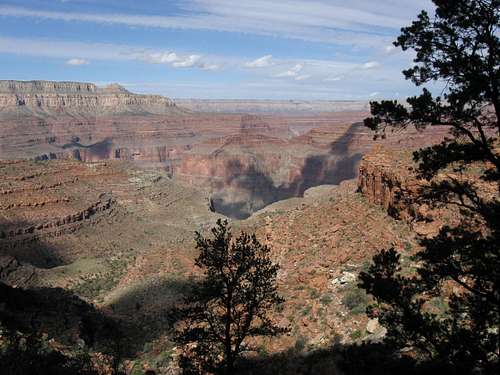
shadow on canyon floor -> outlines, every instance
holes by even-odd
[[[364,342],[355,344],[346,344],[334,343],[328,348],[306,351],[295,348],[291,348],[283,352],[275,354],[242,359],[239,364],[239,374],[244,375],[357,375],[424,375],[428,374],[455,375],[462,373],[446,365],[435,361],[419,362],[409,355],[401,355],[384,343]]]
[[[193,278],[158,278],[150,282],[140,284],[136,287],[124,286],[124,292],[106,308],[99,309],[71,292],[61,288],[14,288],[0,281],[0,321],[9,328],[27,333],[45,333],[62,343],[77,348],[83,340],[89,348],[123,358],[136,358],[138,353],[142,353],[149,344],[158,339],[171,337],[173,328],[178,318],[175,314],[175,305],[197,285]],[[412,359],[394,355],[392,351],[383,344],[341,345],[336,342],[330,348],[305,351],[304,346],[292,348],[281,353],[266,355],[261,353],[256,357],[252,356],[241,360],[239,373],[251,375],[282,374],[343,374],[347,375],[364,374],[415,374],[434,373],[417,366]],[[432,370],[439,368],[433,365]]]
[[[109,305],[113,316],[127,323],[130,327],[134,327],[134,330],[129,332],[131,336],[133,344],[130,349],[135,352],[141,351],[146,343],[150,343],[162,336],[171,334],[178,317],[175,313],[175,308],[190,291],[198,285],[194,279],[186,279],[160,278],[135,288],[131,288],[124,293],[116,300]]]
[[[361,375],[397,375],[401,374],[418,375],[437,373],[444,375],[459,373],[439,363],[434,362],[420,363],[409,355],[401,355],[382,342],[368,342],[348,344],[341,344],[338,335],[329,346],[319,349],[307,349],[307,342],[274,354],[266,354],[261,351],[250,351],[237,364],[238,374],[245,375]],[[133,343],[132,351],[139,352],[146,343],[150,343],[164,335],[171,337],[175,324],[179,317],[175,315],[175,306],[192,288],[196,288],[196,282],[192,279],[164,279],[154,284],[135,289],[124,295],[117,301],[113,305],[114,314],[127,321],[131,320],[142,325],[142,331],[137,331],[126,341]]]
[[[31,230],[26,231],[26,228],[34,228],[32,223],[21,221],[8,222],[4,221],[0,223],[0,312],[0,323],[12,332],[19,331],[28,335],[39,335],[46,333],[49,338],[54,338],[63,345],[78,346],[82,339],[87,346],[99,351],[115,355],[118,342],[125,339],[120,321],[99,310],[95,306],[68,290],[56,287],[40,287],[38,283],[40,275],[44,270],[68,263],[63,261],[65,249],[42,239]]]
[[[229,217],[240,219],[248,218],[254,212],[274,202],[294,197],[301,197],[308,188],[321,185],[338,185],[343,181],[357,177],[357,169],[363,154],[358,153],[350,154],[349,147],[355,139],[357,131],[363,127],[363,123],[356,123],[351,125],[345,133],[337,140],[331,143],[328,153],[308,156],[298,176],[289,183],[276,186],[271,177],[260,170],[253,164],[245,168],[238,159],[230,160],[227,164],[229,175],[226,185],[235,187],[246,195],[246,200],[234,201],[228,197],[227,193],[223,191],[213,196],[213,207],[215,211]]]
[[[31,223],[22,221],[10,222],[2,221],[0,225],[0,268],[0,322],[9,328],[29,334],[45,332],[62,343],[70,345],[78,345],[78,340],[83,340],[90,347],[108,352],[121,342],[120,356],[133,358],[137,352],[142,351],[145,344],[170,331],[173,323],[170,311],[180,298],[188,292],[193,284],[191,280],[158,279],[153,283],[133,289],[127,285],[123,287],[124,292],[116,302],[108,306],[98,308],[71,290],[52,287],[39,287],[46,269],[70,263],[62,262],[67,250],[30,232],[25,234],[25,228],[34,227]],[[12,235],[21,230],[23,234],[18,236]],[[74,276],[70,273],[65,275],[70,279]]]
[[[1,298],[0,315],[0,324],[12,332],[18,331],[28,335],[38,335],[47,334],[48,338],[55,338],[59,344],[78,349],[84,341],[86,347],[121,358],[131,354],[126,344],[125,325],[117,319],[110,317],[98,310],[94,306],[68,291],[61,288],[38,287],[26,289],[12,287],[0,281],[0,294]]]

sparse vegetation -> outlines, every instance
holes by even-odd
[[[362,335],[361,331],[358,329],[357,329],[351,333],[350,337],[352,341],[356,341],[360,339]]]
[[[128,261],[127,259],[113,258],[105,262],[105,270],[96,274],[92,274],[84,277],[83,280],[72,287],[72,291],[81,296],[90,299],[96,299],[104,292],[109,292],[118,282],[123,273],[125,272]]]
[[[28,375],[47,375],[51,374],[70,375],[100,375],[92,362],[97,360],[97,357],[93,358],[87,348],[75,348],[63,350],[57,347],[57,344],[49,339],[47,335],[25,334],[18,332],[11,332],[0,325],[0,353],[1,373],[5,375],[15,375],[19,374]],[[111,362],[100,364],[106,366],[112,371]]]
[[[302,317],[303,316],[310,316],[312,310],[312,306],[311,305],[307,305],[303,307],[300,313]]]

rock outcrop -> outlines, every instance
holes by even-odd
[[[407,153],[402,152],[396,153],[390,150],[379,147],[364,156],[360,164],[358,180],[358,187],[361,193],[372,203],[378,204],[384,207],[390,215],[407,221],[411,221],[418,218],[419,214],[413,198],[418,191],[419,187],[423,186],[424,181],[416,179],[415,174],[412,173],[414,166],[411,160],[411,156]]]
[[[114,204],[114,198],[105,190],[98,187],[98,183],[106,178],[109,172],[106,168],[88,168],[84,164],[73,162],[57,162],[49,165],[35,162],[16,162],[0,161],[0,173],[2,177],[0,184],[0,195],[1,199],[0,210],[0,245],[4,251],[18,248],[30,243],[75,232],[83,225],[91,225],[96,223],[112,209]]]
[[[106,252],[113,253],[128,245],[131,240],[138,241],[150,225],[137,225],[138,221],[148,217],[148,223],[152,223],[156,218],[166,225],[170,221],[176,226],[181,217],[184,224],[193,221],[199,222],[212,215],[208,197],[192,189],[172,182],[163,171],[137,169],[132,163],[113,161],[86,164],[78,161],[54,160],[50,161],[0,161],[0,257],[7,257],[1,262],[0,273],[7,277],[18,262],[24,265],[34,265],[39,268],[52,268],[74,259]],[[5,261],[13,256],[17,261]],[[197,226],[192,226],[192,232]]]
[[[392,217],[409,222],[415,232],[425,237],[431,237],[437,234],[443,225],[454,225],[459,223],[462,217],[459,200],[453,204],[432,204],[422,199],[422,192],[432,183],[438,184],[442,181],[449,181],[450,177],[458,181],[463,181],[474,186],[478,195],[486,200],[495,199],[498,193],[496,185],[480,179],[476,171],[486,167],[478,162],[460,172],[456,171],[452,168],[446,169],[437,174],[430,182],[424,179],[419,178],[417,174],[417,165],[412,161],[411,152],[399,150],[392,150],[385,148],[376,148],[364,156],[360,164],[358,180],[358,189],[370,203],[381,205]]]
[[[101,88],[91,83],[67,82],[35,81],[0,81],[0,118],[15,118],[19,116],[33,116],[43,118],[53,116],[60,116],[64,115],[85,117],[92,116],[101,116],[121,114],[168,114],[182,111],[176,107],[174,101],[158,95],[139,95],[131,93],[124,88],[116,84]]]

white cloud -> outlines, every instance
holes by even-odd
[[[363,0],[347,3],[343,0],[282,0],[273,2],[266,0],[240,1],[227,0],[185,0],[179,3],[184,14],[171,16],[117,13],[83,13],[40,10],[17,6],[0,6],[0,15],[15,17],[26,17],[74,22],[88,22],[131,26],[182,29],[208,30],[245,33],[347,45],[371,47],[386,44],[392,40],[394,36],[380,36],[382,30],[391,29],[396,34],[400,27],[407,25],[422,8],[431,9],[432,3],[428,0],[386,0],[373,7],[373,1]]]
[[[363,69],[376,69],[381,67],[381,64],[379,62],[375,61],[369,61],[362,65]]]
[[[264,56],[259,58],[255,60],[245,63],[244,66],[248,68],[261,68],[270,66],[273,64],[271,60],[272,60],[272,55],[266,55]]]
[[[58,61],[66,61],[76,58],[92,61],[106,61],[112,64],[122,61],[129,61],[147,64],[162,64],[166,67],[174,68],[174,62],[179,69],[188,67],[210,71],[221,69],[228,71],[237,78],[231,83],[235,91],[228,92],[220,91],[221,95],[245,98],[252,96],[268,96],[290,98],[306,98],[339,99],[360,98],[369,99],[370,92],[400,92],[402,96],[414,95],[413,86],[399,73],[409,62],[404,55],[389,61],[383,60],[379,70],[362,69],[362,64],[353,61],[309,59],[281,59],[274,57],[271,66],[249,71],[243,68],[247,60],[231,56],[204,56],[200,54],[169,50],[162,51],[148,49],[141,46],[95,43],[70,42],[39,38],[33,39],[4,37],[0,36],[0,53],[14,54],[26,56],[37,56]],[[257,86],[247,90],[245,84],[250,80],[259,83],[269,83],[269,90],[259,92]],[[203,93],[196,93],[197,83],[193,83],[190,93],[191,97],[202,97]],[[156,92],[171,96],[179,93],[166,91],[160,92],[155,89]],[[144,88],[144,92],[150,92],[150,88]],[[336,82],[329,85],[324,81]],[[210,96],[216,97],[216,90]],[[277,92],[270,92],[272,87]],[[240,93],[249,92],[248,96]],[[218,84],[212,82],[214,87]]]
[[[0,53],[7,53],[68,59],[66,64],[75,66],[89,64],[89,60],[134,60],[154,64],[163,64],[175,68],[196,68],[211,71],[219,69],[219,64],[203,57],[197,54],[184,55],[171,51],[164,52],[158,51],[149,51],[139,47],[122,45],[108,44],[72,42],[65,42],[42,39],[32,39],[0,37]],[[74,58],[75,55],[80,55],[80,58]]]
[[[199,55],[191,55],[184,58],[180,58],[180,59],[172,63],[173,68],[174,67],[181,68],[188,67],[192,67],[196,65],[200,62],[201,56]]]
[[[391,44],[392,45],[389,45],[385,46],[384,51],[387,54],[392,54],[398,51],[397,47]]]
[[[157,53],[153,53],[149,55],[151,62],[155,63],[164,64],[169,64],[177,62],[180,58],[176,53],[172,52],[159,52]]]
[[[380,92],[373,92],[369,94],[369,97],[373,97],[372,98],[380,95]]]
[[[293,67],[287,71],[280,73],[279,73],[274,76],[279,78],[282,77],[294,77],[298,76],[300,71],[304,68],[303,64],[298,63],[300,64],[297,64]]]
[[[66,64],[69,65],[75,66],[88,65],[89,63],[89,61],[84,59],[78,58],[72,58],[68,60],[67,59]]]
[[[156,52],[154,53],[149,53],[143,54],[142,59],[152,63],[159,64],[163,64],[168,65],[175,68],[192,68],[194,67],[209,71],[214,71],[219,69],[219,65],[214,63],[210,63],[203,61],[202,56],[196,54],[183,56],[178,54],[174,52]]]
[[[149,62],[157,64],[163,64],[171,66],[175,68],[182,68],[199,67],[201,68],[206,65],[201,61],[201,55],[193,55],[181,56],[174,52],[168,51],[170,52],[160,52],[148,53],[144,54],[143,59]]]

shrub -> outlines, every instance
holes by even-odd
[[[332,301],[332,297],[328,294],[324,294],[320,299],[320,301],[324,306],[329,305]]]
[[[300,352],[304,350],[308,342],[307,338],[301,335],[298,337],[297,338],[294,347],[294,349],[298,352]]]
[[[368,304],[369,300],[368,296],[364,290],[354,287],[346,292],[342,299],[342,303],[354,314],[360,314],[364,313]]]

